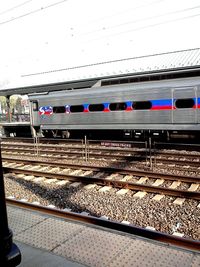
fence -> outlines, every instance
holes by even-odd
[[[29,122],[30,120],[30,114],[10,114],[10,118],[9,119],[9,115],[8,113],[6,114],[0,114],[0,122]]]

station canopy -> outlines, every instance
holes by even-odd
[[[200,48],[194,48],[196,49],[191,49],[151,55],[117,60],[86,65],[70,67],[63,69],[59,69],[36,73],[28,73],[19,77],[17,80],[9,82],[6,86],[0,87],[0,95],[26,94],[59,90],[84,88],[93,86],[100,81],[112,80],[117,78],[145,76],[158,74],[188,72],[200,70]]]

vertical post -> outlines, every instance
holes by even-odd
[[[152,141],[150,136],[149,138],[149,154],[150,166],[151,170],[152,168],[152,152],[151,154],[152,150],[151,152],[152,146]]]
[[[10,102],[10,96],[6,96],[6,103],[8,111],[8,119],[7,117],[9,123],[10,122],[12,121],[11,116]]]
[[[5,194],[4,184],[3,175],[2,161],[1,154],[1,145],[0,148],[0,260],[1,266],[9,266],[13,267],[19,265],[21,261],[21,254],[17,246],[13,243],[12,238],[12,231],[8,228],[7,211],[6,209]]]
[[[89,162],[89,155],[90,157],[89,152],[90,154],[89,148],[89,139],[87,142],[87,157]]]
[[[155,140],[153,144],[154,156],[154,166],[156,166],[156,144]]]
[[[146,166],[148,166],[148,141],[145,141],[145,145],[146,159]]]
[[[85,159],[87,163],[87,137],[86,134],[84,139],[85,145]]]
[[[34,152],[36,155],[38,159],[39,153],[39,139],[37,135],[33,138],[34,142]]]
[[[84,160],[84,140],[83,139],[81,140],[82,144],[82,157]]]

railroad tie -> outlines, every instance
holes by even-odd
[[[30,175],[28,176],[24,176],[23,179],[27,181],[33,180],[35,177],[36,176]]]
[[[61,211],[67,212],[71,212],[71,209],[69,208],[65,208]]]
[[[25,165],[18,163],[20,164],[16,164],[15,168],[19,168]]]
[[[158,186],[164,183],[164,179],[158,179],[151,185],[154,186]],[[160,201],[164,196],[165,195],[157,194],[151,199],[155,201]]]
[[[123,224],[130,225],[130,222],[128,221],[123,220],[123,221],[120,222]]]
[[[80,213],[80,215],[87,216],[91,215],[87,212],[84,211]]]
[[[23,165],[25,166],[21,166],[20,169],[23,169],[28,170],[33,166],[31,165]],[[16,166],[11,166],[14,167]]]
[[[29,170],[33,170],[31,171],[39,169],[41,167],[37,166],[31,166],[33,167],[29,168]]]
[[[49,167],[43,167],[39,168],[39,171],[48,171],[49,169]]]
[[[138,191],[137,193],[132,196],[135,198],[140,198],[140,199],[144,197],[147,193],[147,192],[142,191]]]
[[[171,189],[175,189],[182,183],[179,181],[173,181],[173,183],[168,187]]]
[[[172,167],[171,168],[175,167],[175,164],[168,164],[168,167]]]
[[[107,220],[110,219],[106,216],[104,215],[99,218],[103,220]]]
[[[175,232],[171,235],[173,235],[179,237],[184,237],[184,234],[183,233]]]
[[[58,181],[57,179],[47,179],[46,178],[45,183],[49,184],[54,183]]]
[[[185,169],[189,169],[191,167],[188,165],[184,165],[183,168]]]
[[[33,201],[32,204],[35,205],[40,205],[40,202],[36,201]]]
[[[3,167],[12,167],[12,168],[17,166],[17,164],[15,163],[10,163],[4,162],[3,165]]]
[[[153,227],[151,226],[148,226],[144,227],[148,230],[155,231],[157,230]]]
[[[16,177],[19,178],[23,178],[27,175],[23,174],[17,174]]]
[[[103,172],[99,172],[94,175],[92,176],[95,178],[99,178],[105,175],[105,173]]]
[[[3,162],[3,167],[9,167],[13,165],[13,163]]]
[[[108,191],[113,187],[109,186],[105,186],[101,188],[100,187],[99,192],[104,192]]]
[[[15,199],[15,197],[13,196],[9,196],[6,198],[11,199]]]
[[[106,177],[105,180],[111,180],[119,175],[116,173],[114,174],[112,174]]]
[[[65,185],[69,183],[69,180],[62,180],[60,181],[59,181],[55,184],[58,185]]]
[[[50,204],[46,206],[48,207],[46,208],[50,208],[55,209],[56,208],[55,205]]]
[[[89,184],[85,186],[84,185],[84,189],[89,190],[90,189],[94,189],[92,188],[96,187],[96,184]]]
[[[142,177],[135,183],[140,184],[146,183],[144,182],[149,179],[147,178],[149,177]]]
[[[157,194],[151,199],[155,201],[160,201],[164,196],[165,195]]]
[[[133,177],[130,175],[126,175],[121,179],[119,180],[122,181],[127,181],[132,179]]]
[[[79,187],[82,183],[80,182],[75,182],[71,184],[70,183],[69,187],[74,187],[75,188]]]
[[[158,186],[164,183],[164,179],[156,179],[156,181],[151,185],[154,186]]]
[[[19,200],[22,202],[28,202],[28,199],[23,198]]]
[[[81,175],[80,173],[80,176],[88,176],[93,174],[93,171],[89,170],[88,171],[84,171]]]
[[[70,175],[77,175],[81,173],[83,171],[81,170],[75,170],[71,172]]]
[[[199,186],[198,184],[191,184],[188,190],[188,191],[192,192],[197,191],[197,190]]]
[[[53,169],[52,167],[51,172],[55,172],[56,173],[60,172],[60,168],[58,167],[54,168]]]
[[[129,193],[129,189],[121,189],[117,191],[116,194],[117,195],[123,195],[127,193],[128,191]]]
[[[68,172],[72,170],[69,168],[65,169],[64,169],[60,172],[63,174],[67,174],[70,173]]]
[[[38,183],[42,181],[46,180],[46,178],[44,177],[37,177],[32,180],[36,183]]]
[[[180,206],[184,203],[185,199],[186,198],[176,198],[174,202],[173,203],[177,205],[181,205]]]

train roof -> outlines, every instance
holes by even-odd
[[[123,82],[127,79],[134,81],[145,80],[145,77],[150,80],[152,76],[162,79],[161,75],[166,78],[168,74],[170,78],[179,77],[190,77],[190,74],[194,76],[199,76],[200,72],[200,48],[194,48],[196,49],[191,49],[151,55],[110,61],[106,62],[102,62],[86,65],[70,67],[66,67],[65,69],[59,69],[36,73],[29,73],[22,75],[14,81],[9,81],[7,84],[0,88],[0,95],[25,94],[36,93],[69,89],[78,89],[91,87],[98,83],[101,85],[104,84],[113,84]]]
[[[167,88],[188,88],[195,87],[200,85],[200,77],[186,77],[188,78],[183,78],[167,80],[153,81],[138,82],[138,83],[114,84],[111,86],[106,86],[98,87],[100,86],[93,87],[92,91],[87,88],[85,88],[81,90],[68,90],[52,91],[41,93],[37,93],[29,94],[29,99],[32,100],[39,100],[43,99],[47,100],[51,99],[55,99],[61,98],[66,96],[71,97],[88,97],[97,95],[101,95],[108,94],[109,93],[114,94],[119,91],[122,93],[123,92],[127,92],[127,90],[138,90],[142,93],[143,90],[151,90],[156,89],[160,90],[162,87],[162,91],[163,90]]]

